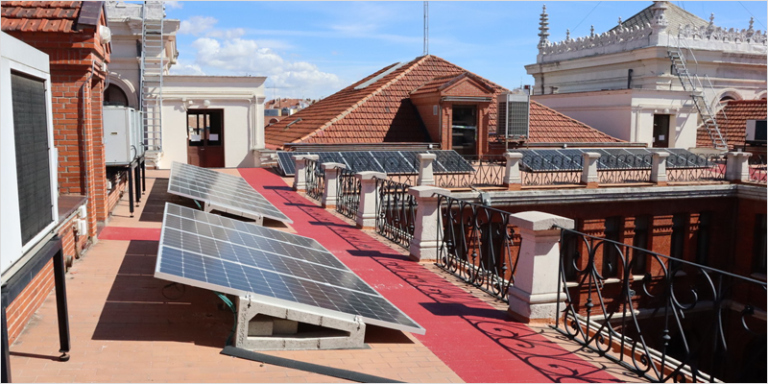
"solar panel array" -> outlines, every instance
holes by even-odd
[[[453,150],[436,150],[434,151],[358,151],[336,152],[278,152],[278,160],[280,168],[286,176],[294,176],[295,169],[294,155],[306,155],[310,154],[319,156],[319,163],[334,162],[345,164],[347,168],[355,172],[371,171],[384,172],[391,174],[418,174],[420,162],[417,155],[421,153],[432,153],[437,156],[433,164],[433,173],[438,174],[461,173],[472,173],[475,169],[463,157]]]
[[[705,168],[715,166],[707,158],[683,149],[675,149],[655,148],[651,149],[641,148],[613,148],[608,149],[586,148],[582,149],[528,149],[510,150],[523,154],[522,165],[527,171],[537,172],[556,171],[582,171],[583,152],[593,152],[601,155],[598,161],[598,169],[607,170],[647,169],[652,167],[652,156],[654,152],[666,152],[670,154],[666,161],[666,167],[671,169],[692,168]]]
[[[213,208],[236,214],[261,216],[287,223],[294,222],[278,209],[258,192],[253,189],[242,177],[231,175],[192,165],[173,162],[168,187],[168,192],[177,195],[209,203]]]
[[[251,294],[252,300],[297,310],[309,310],[321,314],[341,313],[361,316],[366,323],[423,334],[425,330],[392,304],[361,279],[314,239],[267,228],[172,204],[167,202],[155,272],[158,278],[240,296]]]

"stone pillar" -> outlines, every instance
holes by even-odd
[[[514,286],[509,287],[509,313],[518,320],[525,322],[554,322],[557,315],[556,306],[558,301],[566,300],[562,285],[560,292],[557,288],[560,277],[558,273],[560,264],[560,248],[558,244],[560,240],[561,230],[554,225],[569,229],[574,229],[574,220],[563,217],[536,211],[528,211],[510,215],[508,224],[516,226],[522,238]]]
[[[327,209],[333,209],[336,207],[337,199],[338,173],[337,168],[346,169],[346,165],[341,163],[329,162],[327,163],[322,163],[321,167],[324,173],[325,179],[324,192],[322,198],[322,206]]]
[[[590,152],[586,152],[582,154],[583,158],[583,168],[582,172],[581,183],[587,186],[587,188],[597,188],[599,183],[598,170],[598,161],[601,155],[598,153]]]
[[[520,190],[522,185],[521,173],[520,172],[519,166],[524,154],[511,152],[507,152],[503,155],[506,159],[506,165],[503,183],[507,186],[508,190]]]
[[[295,155],[291,157],[293,157],[295,164],[295,172],[294,176],[293,189],[298,192],[304,192],[306,189],[305,159],[309,159],[317,161],[319,160],[319,155]]]
[[[670,154],[667,152],[654,152],[652,155],[652,169],[650,177],[650,181],[655,184],[661,186],[667,185],[666,161]]]
[[[433,174],[433,163],[436,158],[436,154],[426,153],[421,153],[417,155],[420,161],[419,172],[417,183],[418,186],[431,186],[435,185],[435,182]]]
[[[744,182],[749,180],[749,168],[748,161],[752,154],[744,152],[727,152],[726,175],[726,180],[733,182]]]
[[[417,204],[414,233],[414,237],[410,243],[409,252],[412,259],[419,261],[433,261],[437,260],[438,249],[439,245],[438,238],[439,232],[443,229],[438,226],[438,218],[441,212],[437,202],[440,195],[446,196],[450,196],[451,192],[446,189],[427,186],[410,187],[408,193],[414,197]]]
[[[356,219],[356,224],[358,228],[365,229],[375,229],[376,211],[376,197],[378,192],[376,186],[376,179],[386,179],[386,173],[370,171],[356,173],[355,177],[360,181],[361,185],[360,199]]]

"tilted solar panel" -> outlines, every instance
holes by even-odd
[[[252,188],[242,177],[235,176],[192,165],[173,162],[168,187],[168,193],[170,193],[208,203],[211,208],[226,212],[249,217],[253,216],[264,217],[287,223],[293,223],[290,219],[259,193]]]
[[[406,331],[423,334],[425,330],[372,288],[316,241],[312,239],[246,223],[172,204],[167,202],[155,271],[158,278],[239,296],[250,295],[252,300],[272,305],[319,314],[342,313],[361,316],[366,323]]]
[[[666,161],[667,168],[695,168],[712,167],[714,164],[706,158],[683,149],[649,148],[576,148],[574,149],[517,149],[509,151],[523,154],[523,158],[521,162],[522,167],[525,171],[536,172],[569,171],[581,171],[583,161],[583,153],[590,152],[601,154],[597,164],[599,170],[647,169],[652,167],[653,152],[666,152],[670,154]]]
[[[421,153],[434,153],[436,158],[433,164],[433,170],[435,174],[448,173],[470,173],[474,171],[472,165],[456,152],[451,150],[437,150],[433,151],[356,151],[334,152],[316,152],[310,153],[319,156],[319,163],[336,162],[345,164],[347,168],[355,172],[369,171],[384,172],[391,174],[418,174],[419,162],[417,155]],[[278,164],[285,176],[293,176],[295,172],[295,164],[293,156],[303,154],[310,154],[306,152],[282,152],[278,153]]]

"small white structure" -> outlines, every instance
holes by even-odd
[[[58,220],[57,156],[53,140],[53,128],[51,96],[51,82],[48,55],[9,35],[1,32],[2,42],[0,46],[0,135],[0,223],[0,241],[2,245],[0,269],[4,278],[13,273],[14,264],[24,264],[23,256],[35,254],[32,250],[47,237],[51,237]]]
[[[688,72],[701,80],[703,96],[715,114],[721,100],[766,98],[766,34],[753,28],[752,22],[745,30],[728,30],[714,25],[714,14],[708,22],[668,2],[658,1],[615,27],[606,33],[596,34],[593,29],[589,36],[572,39],[569,33],[564,41],[553,43],[548,40],[549,32],[548,16],[545,9],[541,16],[537,62],[526,66],[526,71],[535,78],[534,100],[622,140],[646,143],[650,146],[688,148],[696,146],[697,129],[701,123],[690,92],[683,89],[681,80],[671,68],[670,51],[680,49],[685,57]]]
[[[173,161],[211,167],[252,167],[258,165],[252,150],[264,147],[264,77],[186,76],[164,76],[163,103],[163,129],[164,153],[159,163],[159,168],[168,168]],[[217,121],[216,113],[220,115],[221,120]]]
[[[264,77],[206,76],[187,76],[169,75],[169,69],[175,64],[178,53],[176,49],[176,37],[180,24],[179,20],[165,19],[163,15],[155,15],[157,19],[163,18],[163,41],[164,71],[162,89],[162,152],[150,151],[147,155],[147,167],[168,169],[173,161],[207,167],[251,167],[260,165],[260,149],[265,148],[264,133]],[[107,7],[110,26],[112,33],[112,62],[110,66],[110,85],[105,92],[105,105],[123,105],[140,109],[141,71],[142,5],[119,2],[108,2]],[[156,13],[155,8],[148,8]]]

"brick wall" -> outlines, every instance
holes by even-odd
[[[30,319],[35,312],[52,292],[54,285],[54,277],[52,259],[45,265],[25,288],[6,309],[8,329],[9,345],[19,336]],[[82,251],[86,246],[88,242],[88,236],[80,236],[76,244],[75,239],[74,226],[77,220],[76,216],[68,220],[61,228],[58,234],[62,241],[63,249],[63,253],[65,257],[70,256],[74,258],[76,253],[74,248],[77,246]]]

